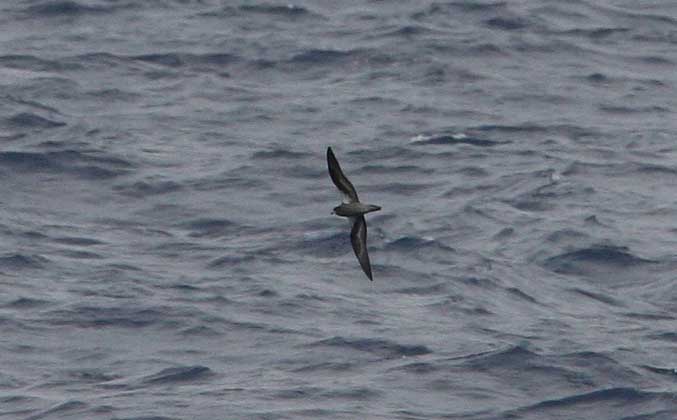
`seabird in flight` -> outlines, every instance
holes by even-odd
[[[354,187],[344,174],[331,148],[327,148],[327,158],[329,174],[333,182],[343,195],[343,202],[339,206],[334,208],[333,214],[349,218],[352,222],[351,237],[352,247],[363,270],[369,279],[373,281],[372,273],[366,245],[367,232],[367,228],[364,214],[374,211],[382,210],[380,206],[360,203]]]

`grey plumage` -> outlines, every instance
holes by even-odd
[[[369,212],[381,210],[381,207],[374,205],[360,203],[355,188],[344,174],[331,148],[327,148],[327,158],[329,174],[334,184],[344,196],[343,203],[334,209],[334,214],[345,217],[349,217],[353,224],[351,231],[351,241],[353,249],[362,269],[370,280],[373,280],[372,272],[366,245],[367,231],[367,227],[365,219],[363,215]]]

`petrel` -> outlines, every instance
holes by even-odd
[[[329,174],[333,182],[344,196],[342,204],[334,208],[332,213],[340,216],[347,217],[352,221],[351,239],[352,246],[356,256],[363,270],[369,279],[373,281],[372,273],[366,245],[367,231],[366,221],[363,215],[370,212],[381,210],[380,206],[360,203],[355,188],[344,174],[331,148],[327,148],[327,158]]]

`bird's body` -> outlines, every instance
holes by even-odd
[[[373,280],[371,268],[366,245],[367,228],[364,214],[382,209],[379,206],[361,203],[358,198],[355,188],[343,173],[337,160],[333,153],[331,146],[327,150],[327,157],[329,173],[333,182],[344,196],[343,202],[340,206],[335,207],[333,213],[339,216],[348,217],[352,221],[351,238],[351,243],[356,256],[363,270],[370,280]]]
[[[381,209],[381,207],[373,205],[365,204],[357,202],[353,202],[351,203],[343,203],[337,207],[334,208],[334,214],[344,217],[353,217],[362,215],[373,211],[377,211]]]

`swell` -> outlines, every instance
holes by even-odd
[[[546,259],[543,263],[544,267],[554,272],[562,274],[577,274],[581,275],[592,274],[598,271],[614,272],[630,268],[638,268],[648,265],[656,264],[658,262],[633,255],[627,247],[623,247],[611,245],[594,245],[588,247],[560,254]]]
[[[73,17],[85,15],[93,15],[110,14],[122,8],[128,8],[128,5],[122,4],[109,6],[89,5],[80,2],[68,0],[62,0],[60,1],[46,2],[29,6],[23,10],[24,17],[38,18]]]
[[[15,173],[63,173],[89,179],[108,179],[128,174],[134,166],[130,161],[121,158],[73,150],[64,150],[49,152],[34,152],[8,151],[0,152],[0,169],[5,169]]]
[[[670,401],[674,399],[674,394],[669,392],[647,391],[632,387],[610,387],[589,392],[580,393],[553,399],[545,400],[530,406],[509,412],[512,414],[529,416],[535,414],[542,416],[555,415],[553,416],[577,415],[584,411],[596,417],[599,415],[606,416],[615,414],[622,415],[634,412],[638,414],[655,411],[648,407],[655,406],[669,407]],[[664,411],[659,409],[658,413]]]
[[[310,348],[321,347],[332,348],[371,353],[383,358],[391,359],[396,358],[426,355],[432,353],[430,349],[423,345],[413,345],[401,344],[391,340],[386,339],[368,338],[351,338],[340,336],[330,338],[313,342],[305,346]]]

